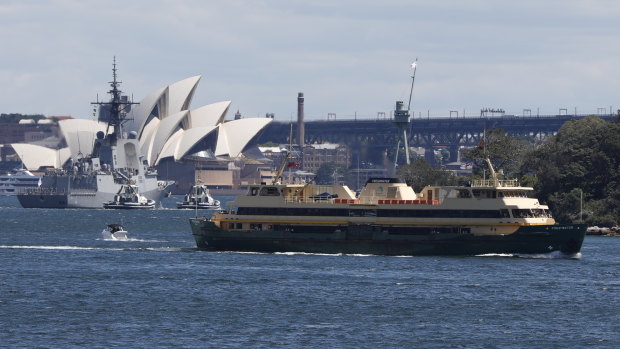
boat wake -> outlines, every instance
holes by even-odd
[[[26,249],[49,250],[111,250],[108,248],[98,248],[91,247],[69,246],[41,246],[33,245],[29,246],[25,245],[0,245],[0,248],[7,249]]]
[[[536,259],[581,259],[581,253],[569,254],[564,253],[560,251],[553,251],[555,252],[540,254],[520,254],[493,253],[476,255],[476,257],[492,257],[513,258]]]
[[[148,240],[132,238],[117,238],[113,236],[104,236],[101,238],[99,238],[95,240],[106,241],[114,241],[133,242],[160,242],[162,241]]]
[[[162,242],[164,241],[151,240],[147,240],[127,237],[126,233],[120,233],[122,234],[116,233],[114,234],[107,230],[103,230],[102,233],[102,238],[97,239],[97,240],[108,241],[113,241],[134,242]]]

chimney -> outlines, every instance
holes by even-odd
[[[299,146],[303,149],[305,137],[304,122],[304,97],[303,92],[299,92],[297,100],[298,100],[298,105],[297,128],[297,141]]]

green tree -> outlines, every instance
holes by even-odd
[[[460,180],[452,172],[441,169],[434,169],[425,159],[419,159],[408,165],[401,166],[397,171],[397,175],[401,178],[406,181],[407,184],[413,187],[415,191],[420,192],[425,185],[456,185]]]
[[[580,120],[572,120],[565,123],[555,136],[539,148],[528,153],[523,168],[523,172],[535,178],[533,182],[539,199],[549,204],[559,222],[569,222],[578,220],[581,196],[584,201],[584,219],[586,223],[593,225],[611,226],[620,224],[620,124],[603,120],[596,116],[589,116]]]
[[[18,123],[20,120],[25,119],[31,119],[36,120],[45,119],[45,116],[41,114],[25,115],[24,115],[17,113],[11,113],[7,114],[4,113],[0,114],[0,123]]]
[[[481,176],[483,171],[488,171],[488,166],[486,162],[487,157],[490,159],[496,172],[502,173],[509,178],[515,178],[518,174],[526,152],[530,147],[528,143],[509,136],[501,129],[494,129],[486,132],[486,135],[479,146],[468,151],[464,155],[464,157],[471,160],[474,164],[475,173]]]
[[[351,182],[351,176],[349,171],[346,167],[342,165],[338,165],[332,162],[328,162],[321,165],[317,171],[315,180],[317,184],[327,185],[330,184],[340,184],[347,183]]]

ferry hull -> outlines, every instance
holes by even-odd
[[[507,235],[494,235],[478,236],[470,234],[432,234],[429,226],[429,234],[392,234],[372,225],[355,225],[340,229],[336,227],[325,227],[324,232],[317,231],[309,233],[271,230],[253,231],[224,231],[207,219],[189,219],[198,249],[218,251],[279,252],[294,252],[340,254],[401,255],[475,255],[496,253],[501,254],[539,254],[560,251],[566,254],[574,254],[580,251],[585,234],[586,226],[578,224],[566,225],[522,226],[515,233]]]

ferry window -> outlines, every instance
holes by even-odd
[[[471,198],[471,194],[469,190],[467,189],[459,189],[457,195],[458,198]]]
[[[242,229],[242,223],[236,223],[236,229]]]
[[[496,198],[497,193],[493,190],[485,190],[476,189],[472,190],[474,197],[479,198]]]
[[[512,211],[513,217],[518,218],[529,218],[533,217],[533,216],[532,212],[528,209],[513,209]]]
[[[483,194],[483,198],[496,198],[496,191],[492,190],[484,190],[482,194]]]
[[[252,196],[256,196],[258,193],[258,187],[251,187],[251,190],[250,195]]]
[[[392,210],[387,209],[383,210],[377,210],[377,217],[413,217],[436,218],[501,218],[501,214],[499,210],[427,210],[423,209],[409,210]]]
[[[510,214],[508,209],[501,209],[500,212],[502,217],[505,218],[510,218]]]
[[[377,212],[376,210],[366,209],[352,209],[350,210],[349,211],[349,216],[352,217],[375,217],[377,216]]]
[[[260,196],[280,196],[280,193],[276,187],[263,187],[260,191]]]

